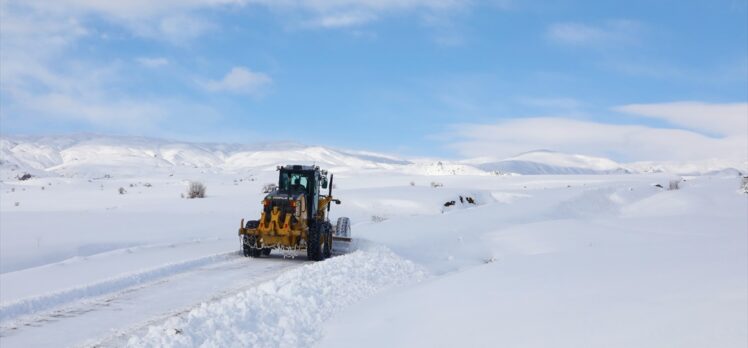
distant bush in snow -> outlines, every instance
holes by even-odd
[[[277,189],[278,188],[277,184],[273,183],[268,183],[263,186],[262,191],[264,193],[269,193]]]
[[[415,182],[411,181],[410,184],[410,186],[415,186]]]
[[[445,186],[441,183],[437,182],[431,182],[431,184],[430,184],[432,188],[435,188],[441,187]]]
[[[30,173],[23,173],[22,175],[18,175],[17,178],[19,180],[24,181],[29,179],[33,177]]]
[[[15,201],[14,206],[18,207],[20,204],[20,202],[16,202]]]
[[[678,177],[674,178],[671,178],[669,181],[668,186],[668,190],[677,190],[681,187],[679,187],[681,181],[685,181],[682,179],[684,178]]]
[[[118,190],[119,194],[122,195],[126,193],[128,192],[124,189],[126,188],[120,187]]]
[[[743,192],[748,194],[748,176],[743,176],[742,179],[742,188]]]
[[[189,183],[188,188],[186,195],[186,197],[191,199],[196,198],[204,198],[205,196],[206,187],[201,183],[196,181],[194,181]]]
[[[680,180],[670,180],[669,183],[668,190],[678,190],[679,188],[679,184]]]
[[[372,215],[371,217],[371,221],[377,223],[382,222],[384,221],[388,219],[385,217],[380,216],[376,215]]]

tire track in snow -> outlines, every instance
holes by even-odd
[[[239,253],[235,251],[207,256],[191,260],[163,265],[149,270],[132,273],[108,279],[98,282],[43,295],[22,299],[5,304],[0,304],[0,321],[6,322],[11,319],[44,311],[69,303],[120,291],[135,286],[150,282],[166,277],[211,264],[227,260]]]

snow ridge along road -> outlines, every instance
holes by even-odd
[[[228,252],[223,260],[217,254],[216,261],[199,266],[103,295],[77,300],[42,311],[18,317],[10,322],[4,322],[0,335],[1,345],[13,347],[48,346],[53,347],[76,346],[89,347],[93,346],[122,347],[133,332],[189,311],[204,302],[213,302],[257,286],[307,262],[301,259],[284,259],[276,254],[264,259],[249,259]]]
[[[115,277],[95,283],[38,296],[23,299],[5,304],[0,304],[0,319],[4,322],[23,315],[28,315],[54,308],[74,301],[78,301],[120,291],[128,288],[146,283],[213,263],[227,261],[231,255],[238,255],[237,251],[217,254],[177,263],[168,264],[148,270]]]
[[[322,335],[322,323],[339,311],[354,303],[389,288],[419,281],[427,277],[428,272],[413,262],[403,259],[384,247],[374,246],[369,248],[308,265],[286,272],[277,278],[243,292],[212,303],[205,303],[185,314],[168,319],[162,324],[149,327],[143,336],[132,336],[126,344],[132,347],[283,347],[312,346]]]

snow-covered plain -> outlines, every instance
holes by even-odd
[[[490,161],[407,160],[384,155],[287,144],[269,144],[253,146],[191,144],[145,139],[82,136],[0,139],[0,347],[59,346],[318,346],[655,347],[746,347],[748,341],[748,195],[740,190],[739,166],[687,164],[688,171],[708,175],[680,176],[670,173],[650,173],[671,168],[666,164],[649,164],[640,171],[603,159],[541,151],[517,156],[500,167],[480,167]],[[288,161],[319,164],[335,173],[336,194],[344,203],[334,207],[331,215],[351,217],[356,250],[316,264],[274,253],[270,258],[250,259],[239,256],[236,232],[240,219],[258,215],[263,185],[275,181],[274,165]],[[179,197],[193,179],[207,185],[207,198],[190,200]],[[504,175],[508,164],[551,175]],[[15,177],[26,171],[35,176],[22,182]],[[679,190],[667,190],[672,182],[678,182]]]

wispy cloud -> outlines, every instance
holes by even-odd
[[[746,128],[735,116],[748,110],[748,104],[717,104],[695,103],[690,105],[698,105],[699,111],[691,114],[686,103],[626,106],[616,109],[668,119],[679,126],[688,125],[689,130],[680,127],[657,128],[640,125],[607,124],[562,117],[538,117],[503,120],[492,124],[465,124],[453,126],[453,141],[449,146],[465,156],[504,158],[526,151],[538,149],[550,149],[567,152],[603,156],[611,156],[623,161],[646,160],[696,160],[713,158],[748,159],[748,136]],[[713,126],[711,122],[717,123],[721,120],[728,120],[728,126]],[[714,136],[704,135],[705,131],[716,132]],[[712,117],[693,118],[698,114]],[[730,127],[743,127],[732,131]]]
[[[76,46],[83,40],[98,40],[99,34],[96,23],[101,21],[120,26],[138,36],[140,28],[155,28],[151,33],[156,37],[170,37],[169,30],[176,32],[181,30],[179,26],[161,27],[172,18],[180,18],[194,9],[225,4],[224,0],[173,2],[171,7],[165,2],[135,1],[131,2],[72,0],[51,1],[32,0],[21,2],[0,1],[2,44],[0,55],[0,94],[4,100],[0,115],[5,125],[39,122],[46,120],[69,121],[76,124],[90,125],[109,130],[156,128],[160,121],[183,117],[185,104],[189,106],[192,115],[214,114],[211,109],[190,101],[164,95],[152,99],[140,97],[128,91],[128,70],[121,60],[101,60],[81,54]],[[142,57],[133,59],[139,64],[149,67],[160,67],[170,63],[163,57]],[[170,36],[185,38],[183,31]]]
[[[176,0],[154,1],[137,0],[131,1],[64,0],[55,1],[37,0],[30,0],[5,5],[4,17],[14,17],[20,14],[36,17],[36,23],[44,23],[74,19],[81,22],[91,18],[102,19],[108,22],[122,27],[137,35],[157,40],[162,40],[180,44],[198,37],[216,26],[204,16],[200,15],[197,11],[213,8],[240,6],[245,4],[246,0],[192,0],[182,1]]]
[[[466,0],[334,0],[317,0],[313,1],[295,0],[248,0],[252,4],[265,6],[281,13],[291,13],[295,14],[292,18],[303,18],[300,27],[344,28],[360,26],[374,21],[386,15],[410,12],[424,15],[439,12],[448,12],[463,8],[471,5],[472,1]]]
[[[365,13],[343,12],[345,13],[329,14],[320,16],[312,19],[305,23],[310,27],[333,28],[351,27],[367,23],[376,19],[374,15],[369,13]]]
[[[579,108],[584,104],[578,100],[573,98],[561,97],[550,97],[546,98],[528,97],[522,97],[517,100],[522,104],[529,106],[552,109],[557,110],[571,110]]]
[[[273,82],[270,76],[260,72],[256,72],[244,67],[239,66],[231,69],[222,79],[216,80],[211,80],[201,83],[204,88],[212,92],[225,92],[255,96],[260,96],[266,92],[266,88]]]
[[[135,60],[141,65],[150,68],[157,68],[165,66],[169,64],[169,60],[167,58],[161,57],[140,57]]]
[[[615,107],[614,111],[664,120],[673,125],[695,131],[718,136],[748,136],[748,103],[734,103],[716,104],[700,102],[673,102],[669,103],[647,104],[632,104]]]
[[[554,23],[548,27],[546,34],[551,41],[562,44],[582,46],[583,45],[597,45],[620,44],[631,43],[635,42],[642,28],[641,24],[635,21],[627,20],[612,20],[596,25],[586,23],[570,22]]]

